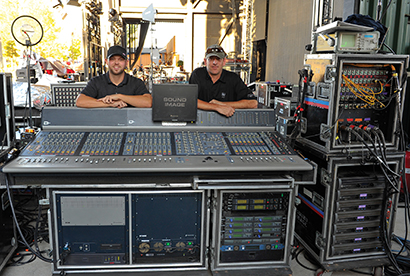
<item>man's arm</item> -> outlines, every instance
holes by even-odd
[[[234,108],[221,102],[220,103],[220,104],[213,103],[209,103],[198,99],[197,106],[198,109],[210,111],[215,111],[227,117],[231,117],[234,114],[235,110]]]
[[[117,94],[109,95],[103,98],[97,100],[100,101],[106,104],[112,104],[118,101],[121,101],[126,103],[127,105],[137,107],[144,108],[148,108],[152,106],[152,98],[151,94],[147,93],[148,94],[138,95],[131,95]]]
[[[210,103],[217,104],[221,104],[228,105],[236,109],[252,109],[257,108],[258,105],[257,100],[245,100],[247,99],[237,101],[223,102],[214,99],[210,101]]]
[[[76,105],[77,107],[86,108],[96,108],[113,107],[120,108],[125,107],[128,105],[123,101],[118,101],[110,103],[105,103],[94,98],[86,95],[84,94],[79,94],[76,100]]]

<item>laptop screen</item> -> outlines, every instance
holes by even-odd
[[[152,108],[152,115],[153,121],[185,122],[194,122],[197,118],[197,108],[198,88],[197,84],[187,84],[167,83],[162,84],[154,84],[152,94],[153,99]]]

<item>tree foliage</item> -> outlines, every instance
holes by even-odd
[[[80,50],[80,44],[70,45],[66,45],[59,42],[58,39],[61,35],[61,28],[55,24],[57,21],[55,17],[59,15],[52,6],[54,1],[46,0],[38,0],[34,1],[30,0],[0,0],[0,5],[3,11],[0,15],[0,36],[3,42],[3,45],[11,45],[9,41],[14,41],[11,32],[11,25],[16,18],[22,15],[29,15],[37,19],[43,27],[44,35],[40,43],[32,47],[32,51],[37,53],[46,58],[50,57],[57,59],[65,60],[69,54],[77,51],[74,48],[78,47],[78,51]],[[20,54],[22,53],[25,47],[23,45],[17,44],[17,48]]]
[[[71,41],[71,45],[68,50],[69,55],[68,56],[73,60],[77,60],[81,55],[80,46],[81,48],[81,40],[79,39],[72,39]]]
[[[17,57],[19,56],[15,41],[9,40],[7,40],[3,48],[3,56],[8,58],[12,58]]]

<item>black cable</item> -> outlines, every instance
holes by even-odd
[[[11,263],[7,265],[10,266],[21,266],[32,262],[36,259],[36,255],[35,255],[31,253],[21,254],[19,253],[15,255],[10,259]],[[26,261],[23,261],[26,256],[30,256],[30,259]],[[16,258],[18,257],[20,259],[14,260],[14,258]]]
[[[302,91],[299,91],[298,96],[298,103],[294,114],[293,117],[295,121],[295,125],[290,135],[289,136],[289,142],[292,148],[294,148],[294,146],[296,139],[297,135],[300,133],[301,129],[301,120],[302,112],[304,111],[305,107],[305,99],[307,92],[309,84],[313,76],[313,72],[311,70],[310,73],[307,69],[303,69],[298,71],[299,77],[299,86],[300,88],[303,81],[304,85]]]
[[[300,253],[305,251],[306,250],[302,248],[301,250],[300,248],[300,251],[296,253],[295,258],[296,262],[301,266],[306,269],[311,271],[315,271],[319,268],[321,267],[316,268],[312,268],[305,266],[307,265],[302,264],[298,258],[298,257]]]
[[[388,9],[392,2],[392,0],[390,0],[383,12],[379,19],[376,21],[379,22],[382,20],[386,13]]]
[[[392,253],[391,248],[390,240],[388,236],[387,221],[386,219],[387,209],[388,200],[387,200],[390,195],[388,192],[388,186],[386,182],[385,194],[384,192],[382,210],[382,215],[380,219],[380,224],[381,226],[380,231],[382,242],[384,245],[385,252],[389,260],[391,265],[393,266],[394,270],[397,274],[395,275],[399,275],[403,273],[402,272],[397,262]]]
[[[32,224],[33,221],[38,220],[37,213],[33,213],[26,215],[22,218],[18,218],[20,223],[20,227],[25,236],[25,240],[30,241],[30,246],[36,245],[36,243],[47,239],[44,238],[48,236],[48,231],[43,230],[43,227],[38,226],[34,227]],[[10,265],[15,266],[20,266],[31,262],[36,259],[36,255],[35,255],[29,251],[27,252],[26,246],[22,239],[17,239],[18,247],[15,254],[12,258]],[[46,214],[41,214],[41,222],[47,219]],[[20,210],[16,210],[16,214],[19,212],[25,212],[23,206],[20,206]],[[40,251],[37,246],[38,252],[45,253],[50,250]],[[27,256],[31,256],[29,260],[25,260]],[[35,238],[36,232],[39,232],[38,236]],[[17,203],[21,205],[20,201]],[[28,202],[30,203],[34,201]]]
[[[388,199],[395,193],[401,192],[397,188],[398,184],[397,178],[399,175],[390,169],[387,163],[378,156],[377,155],[377,151],[372,149],[355,129],[358,127],[344,127],[342,129],[352,133],[364,144],[369,151],[379,162],[382,171],[385,176],[386,182],[385,192],[383,197],[382,214],[380,221],[381,226],[380,231],[382,242],[384,244],[385,252],[390,262],[393,267],[395,275],[399,275],[403,273],[396,258],[391,250],[390,238],[388,234],[387,220],[386,219],[388,207],[387,206],[389,203]],[[366,136],[375,148],[374,142],[370,135]],[[381,143],[385,143],[383,135],[383,138],[380,137]],[[391,178],[388,173],[392,174]],[[381,148],[381,152],[385,151]],[[389,192],[392,188],[393,192]],[[382,146],[385,148],[385,145]],[[381,158],[385,159],[384,157]]]
[[[401,183],[403,188],[404,198],[404,203],[405,221],[404,226],[405,224],[405,234],[404,241],[403,245],[400,250],[396,255],[396,258],[402,257],[400,255],[406,247],[409,230],[409,223],[410,219],[409,208],[410,208],[409,195],[405,170],[406,170],[405,161],[402,163],[401,174]],[[401,108],[398,108],[398,123],[400,131],[399,144],[399,150],[406,150],[403,124],[401,120],[403,116]],[[402,91],[404,86],[407,81],[407,76],[403,81],[402,79],[402,84],[400,84],[397,73],[396,76],[397,83],[398,91]],[[408,76],[407,74],[403,74],[404,75]]]
[[[408,226],[409,222],[408,213],[409,208],[408,199],[408,193],[407,184],[405,180],[405,175],[406,174],[402,175],[402,180],[403,188],[405,195],[405,224],[404,222],[405,228],[405,234],[404,241],[407,241],[408,233]],[[403,251],[405,247],[406,243],[404,243],[400,250],[397,254],[397,256],[401,256],[400,255]]]
[[[5,132],[3,138],[1,145],[3,149],[4,148],[7,136],[7,132]],[[9,146],[11,145],[6,145]]]
[[[355,273],[366,275],[373,275],[373,273],[365,272],[354,269],[351,269],[349,270]]]
[[[368,134],[370,133],[368,133],[362,129],[357,127],[354,128],[357,129],[359,131],[361,131],[364,135],[365,136],[366,136],[373,146],[375,155],[377,155],[378,157],[376,144],[375,142],[371,136]],[[363,142],[365,141],[363,138]]]
[[[394,50],[384,42],[383,41],[383,46],[385,46],[392,54],[396,54]]]
[[[37,239],[38,239],[38,229],[41,216],[42,210],[41,205],[39,205],[38,210],[38,216],[36,222],[34,234],[34,240],[33,238],[34,242],[35,248],[37,251],[38,252],[40,252],[40,248],[39,250]]]
[[[382,145],[381,144],[382,148],[381,151],[385,161],[387,161],[386,148],[387,147],[385,139],[384,134],[378,127],[375,131],[375,129],[372,129],[372,133],[373,131],[375,135],[377,135],[381,141]]]
[[[12,200],[12,196],[8,180],[7,176],[5,180],[8,195],[10,204],[11,212],[12,210],[12,215],[16,225],[16,229],[17,229],[22,239],[28,250],[29,250],[37,257],[43,261],[51,263],[54,261],[52,259],[46,258],[32,248],[28,243],[23,234],[18,222]]]
[[[391,169],[388,165],[389,164],[384,163],[382,159],[374,152],[366,142],[359,134],[358,132],[353,129],[349,127],[344,126],[344,127],[340,129],[345,130],[348,132],[350,132],[356,136],[363,144],[368,150],[375,158],[375,159],[379,161],[380,164],[392,174],[397,176],[401,176],[399,175],[393,171]],[[393,187],[396,191],[400,191],[396,188],[398,187]]]
[[[394,270],[396,274],[394,275],[401,275],[403,272],[400,267],[397,261],[397,259],[392,252],[391,247],[391,243],[389,242],[393,239],[388,235],[387,219],[385,219],[387,215],[387,204],[390,203],[386,200],[394,194],[388,191],[388,187],[386,184],[386,192],[384,193],[384,197],[382,209],[381,226],[381,234],[382,240],[385,245],[385,251],[390,261],[391,265],[393,265]],[[389,177],[386,173],[385,171],[386,177]]]

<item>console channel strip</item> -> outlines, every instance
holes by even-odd
[[[219,260],[220,264],[227,263],[250,262],[273,261],[284,261],[285,257],[289,199],[289,192],[259,192],[227,192],[222,195],[222,210],[220,227]]]
[[[53,132],[43,131],[23,150],[19,157],[8,165],[5,171],[10,172],[15,172],[22,167],[27,171],[37,172],[55,170],[72,170],[93,171],[122,168],[126,171],[134,171],[138,168],[142,170],[168,169],[185,170],[213,168],[226,171],[227,167],[240,170],[247,167],[251,170],[310,170],[311,166],[295,153],[276,132],[210,132],[192,131],[170,132]]]

